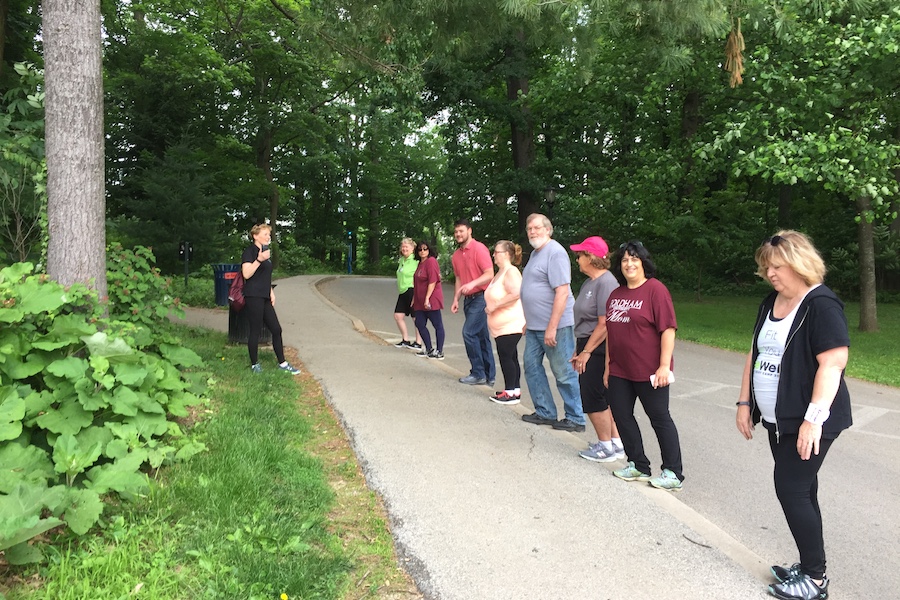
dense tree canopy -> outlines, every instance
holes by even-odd
[[[474,218],[478,238],[522,240],[524,216],[537,210],[551,214],[563,242],[598,233],[615,243],[637,237],[657,252],[663,277],[674,286],[705,291],[754,283],[752,252],[761,240],[783,226],[810,232],[830,267],[829,282],[845,297],[863,299],[863,328],[875,328],[875,293],[900,288],[897,211],[900,158],[900,8],[888,0],[788,2],[693,0],[663,3],[639,0],[453,2],[244,0],[123,2],[103,0],[107,203],[107,234],[114,240],[154,247],[161,269],[176,271],[178,242],[193,242],[195,264],[233,261],[242,235],[254,222],[271,221],[285,265],[317,263],[341,269],[349,256],[356,271],[385,272],[401,236],[426,237],[442,245],[455,217]],[[42,196],[42,148],[21,140],[40,140],[43,124],[38,101],[42,85],[20,62],[40,63],[42,51],[34,3],[11,0],[6,6],[2,85],[0,225],[36,221]],[[741,39],[747,46],[738,58],[744,83],[734,86],[724,67],[726,38]],[[6,234],[0,240],[7,261],[41,250]],[[17,169],[29,159],[32,170],[19,177]],[[17,206],[6,182],[18,185]]]

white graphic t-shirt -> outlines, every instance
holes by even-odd
[[[790,330],[803,299],[791,312],[782,319],[776,319],[770,310],[758,334],[757,343],[759,354],[752,368],[753,385],[755,398],[763,419],[768,422],[776,423],[775,410],[779,380],[780,380],[782,359]]]

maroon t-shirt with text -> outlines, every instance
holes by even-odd
[[[436,283],[430,299],[430,310],[441,310],[443,307],[443,293],[441,283],[440,269],[437,260],[433,257],[429,257],[420,262],[414,275],[414,290],[413,309],[418,310],[425,311],[425,298],[428,286],[432,282]]]
[[[649,381],[650,375],[655,373],[659,367],[661,348],[661,333],[670,328],[677,328],[674,306],[668,289],[658,279],[652,278],[633,290],[623,285],[614,290],[609,297],[606,310],[607,348],[610,362],[609,375],[633,381]],[[674,370],[674,357],[669,368]]]

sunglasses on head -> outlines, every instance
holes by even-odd
[[[775,235],[764,240],[763,245],[767,243],[776,248],[784,239],[781,235]]]
[[[630,241],[623,243],[619,246],[619,250],[623,250],[624,249],[628,246],[630,245],[639,247],[643,247],[643,245],[641,241],[637,240],[632,240],[634,241]]]

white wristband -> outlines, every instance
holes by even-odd
[[[811,403],[807,409],[804,419],[815,425],[820,426],[830,417],[830,410],[822,408],[816,405]]]

